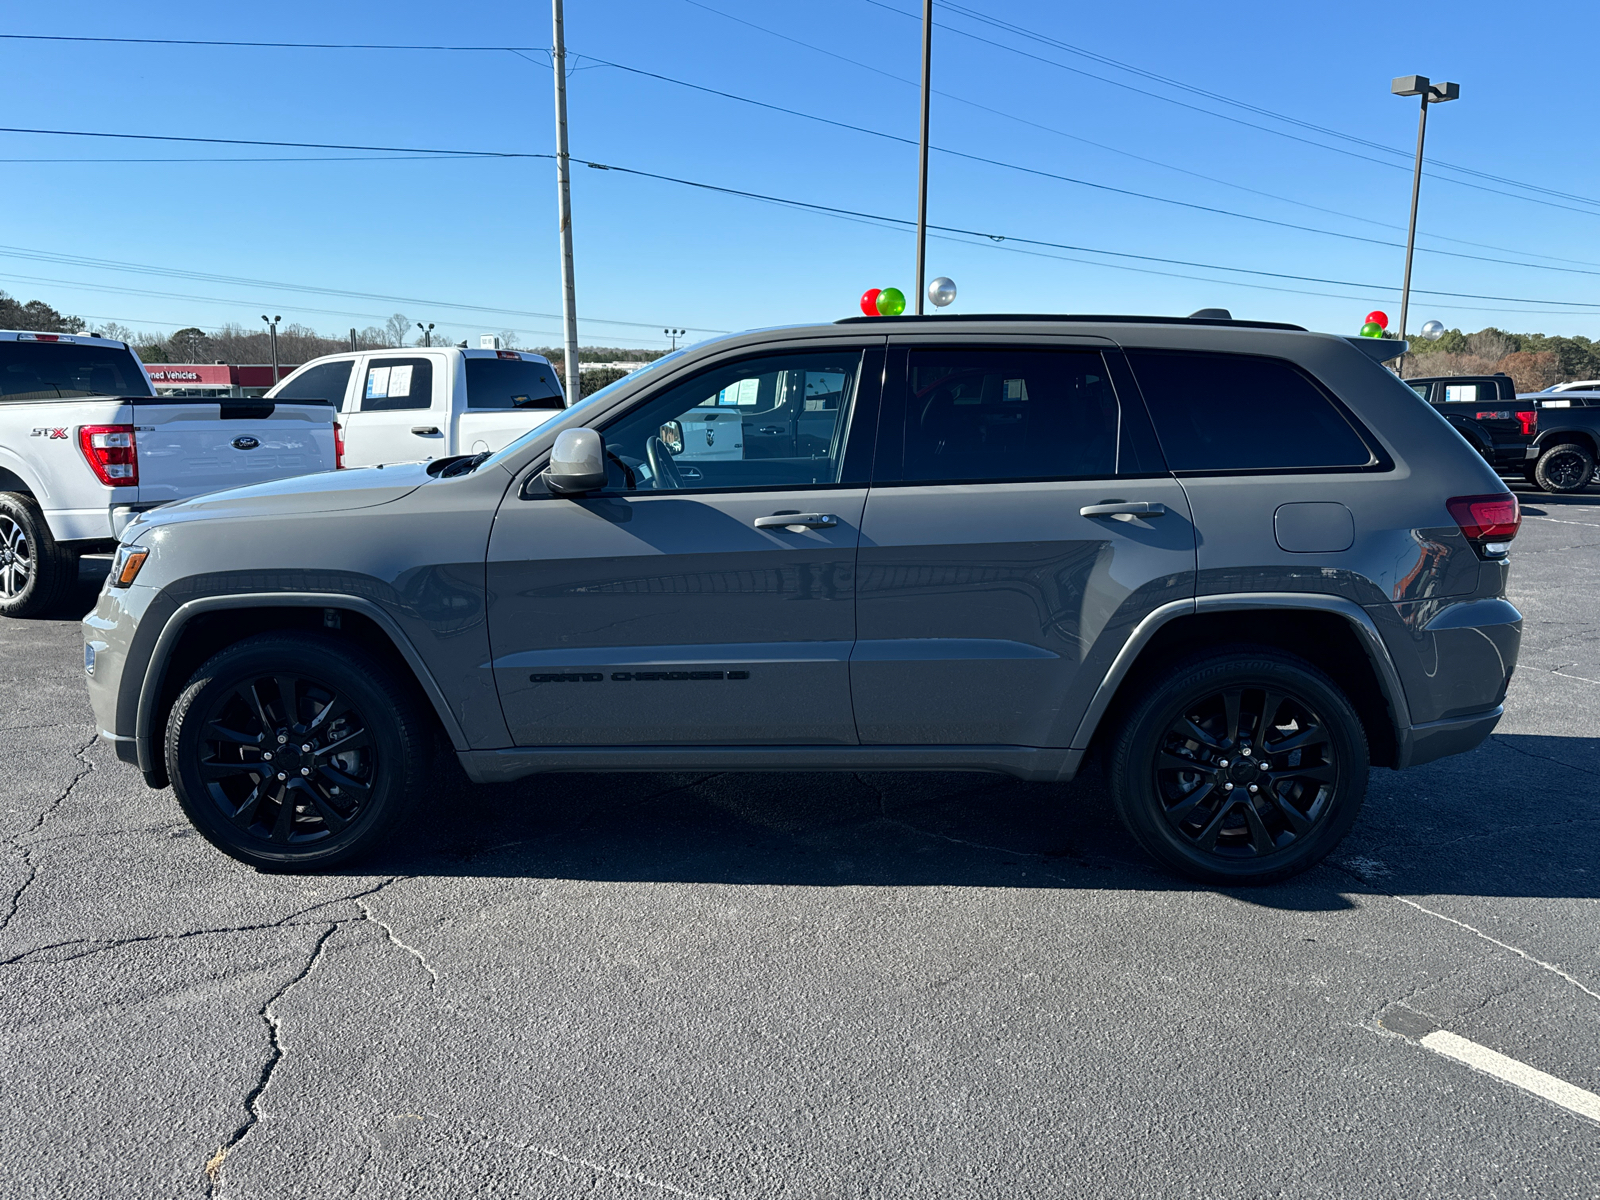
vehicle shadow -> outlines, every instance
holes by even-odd
[[[60,602],[47,612],[19,623],[65,624],[78,622],[95,607],[98,594],[110,569],[111,555],[94,555],[79,558],[79,576],[76,586],[67,593]]]
[[[1124,891],[1224,890],[1242,901],[1276,909],[1321,911],[1351,908],[1351,895],[1386,893],[1600,898],[1600,739],[1505,735],[1469,754],[1405,772],[1375,770],[1358,827],[1325,864],[1285,884],[1261,888],[1213,889],[1179,878],[1148,860],[1117,824],[1101,774],[1093,766],[1070,785],[1035,784],[971,773],[649,774],[589,773],[538,776],[506,785],[471,785],[450,763],[412,827],[360,870],[410,874],[790,886],[1075,888]]]

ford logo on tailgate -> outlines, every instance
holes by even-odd
[[[242,451],[252,450],[259,447],[260,443],[256,437],[248,435],[243,435],[233,439],[231,444],[235,448]]]

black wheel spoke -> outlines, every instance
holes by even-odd
[[[264,766],[260,764],[204,761],[199,764],[202,777],[208,780],[218,780],[245,774],[262,774]]]
[[[363,796],[371,791],[370,784],[361,781],[327,764],[318,767],[318,776],[343,790],[348,789]]]
[[[1243,693],[1243,689],[1231,689],[1222,694],[1225,719],[1225,743],[1229,745],[1235,744],[1239,738],[1239,725]]]
[[[316,731],[331,723],[339,717],[351,711],[350,705],[335,694],[307,725],[308,731]]]
[[[1209,781],[1197,787],[1176,804],[1166,810],[1166,818],[1176,825],[1181,825],[1195,809],[1214,793],[1215,785]]]
[[[1307,781],[1314,783],[1334,783],[1337,777],[1337,769],[1332,763],[1287,769],[1270,773],[1269,777],[1274,783],[1281,782]]]
[[[1174,730],[1179,736],[1196,741],[1210,748],[1219,748],[1224,744],[1205,731],[1188,716],[1181,716],[1174,726]]]
[[[292,727],[298,724],[298,706],[296,696],[296,682],[292,677],[278,676],[275,680],[279,696],[279,701],[283,714],[283,724]]]
[[[267,794],[267,781],[261,780],[251,791],[231,815],[232,824],[241,829],[247,829],[256,823],[260,807]]]
[[[1330,735],[1318,724],[1311,724],[1281,741],[1274,742],[1266,749],[1274,756],[1289,753],[1296,750],[1327,743]]]
[[[1264,744],[1274,729],[1274,720],[1286,697],[1281,691],[1268,689],[1264,695],[1259,724],[1255,732],[1255,737],[1258,744]]]
[[[1221,803],[1212,818],[1195,838],[1195,843],[1203,850],[1213,850],[1227,818],[1238,801],[1228,798]]]
[[[1167,751],[1159,751],[1157,756],[1156,765],[1156,770],[1179,770],[1193,772],[1204,772],[1210,769],[1207,765],[1180,756]]]
[[[1258,857],[1270,854],[1277,848],[1274,840],[1253,803],[1247,802],[1242,806],[1250,838],[1251,847]]]
[[[310,787],[306,789],[313,806],[332,833],[339,833],[344,829],[348,822],[318,791],[315,787]]]
[[[1293,834],[1297,837],[1302,836],[1311,829],[1313,822],[1281,796],[1273,792],[1271,798],[1277,810],[1283,817]]]
[[[271,835],[272,841],[281,844],[288,842],[292,829],[294,810],[294,801],[289,787],[285,785],[279,788],[279,808]]]
[[[259,681],[251,681],[244,684],[239,690],[238,694],[245,702],[261,725],[263,738],[275,725],[262,702],[258,689]]]
[[[358,729],[316,750],[315,754],[319,757],[353,750],[373,745],[369,730],[365,729]]]
[[[248,734],[225,726],[214,720],[207,723],[205,730],[207,738],[228,742],[236,745],[254,748],[260,745],[263,735]]]

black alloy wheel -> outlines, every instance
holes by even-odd
[[[201,668],[175,704],[168,726],[167,768],[182,805],[197,829],[224,852],[258,867],[279,870],[331,865],[369,850],[387,834],[416,793],[427,741],[422,718],[407,689],[361,649],[325,635],[283,634],[254,637],[221,652]]]
[[[1364,795],[1368,764],[1366,740],[1358,718],[1336,686],[1311,665],[1267,651],[1212,655],[1184,665],[1146,698],[1118,739],[1111,777],[1119,814],[1140,843],[1156,857],[1192,876],[1216,883],[1260,883],[1281,880],[1321,860],[1352,826]]]
[[[1550,493],[1569,493],[1581,491],[1587,487],[1595,472],[1595,457],[1584,447],[1570,443],[1563,443],[1548,449],[1537,461],[1532,476],[1533,481],[1543,490]]]

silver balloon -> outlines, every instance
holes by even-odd
[[[937,307],[943,307],[952,303],[956,297],[957,291],[955,283],[947,277],[940,276],[931,281],[928,286],[927,293],[929,300]]]
[[[1441,339],[1445,332],[1444,324],[1436,320],[1430,320],[1423,325],[1420,331],[1421,336],[1430,341],[1437,341]]]

